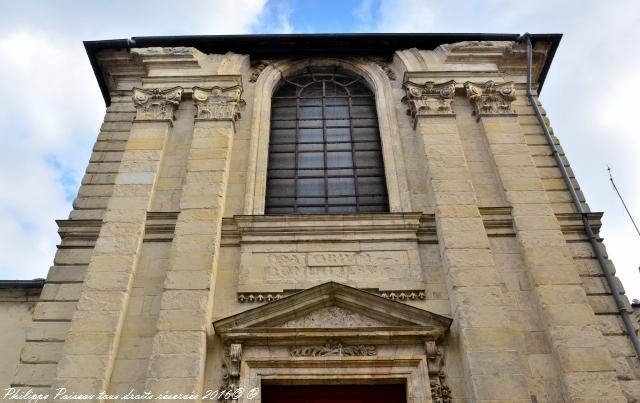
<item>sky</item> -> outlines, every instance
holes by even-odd
[[[605,212],[601,233],[630,299],[640,297],[640,239],[610,184],[606,168],[611,167],[618,187],[635,219],[640,220],[640,145],[639,114],[636,102],[640,87],[640,28],[640,2],[633,0],[600,1],[586,0],[566,1],[448,0],[321,0],[237,0],[151,1],[119,0],[87,2],[69,0],[4,2],[0,19],[0,95],[0,163],[0,279],[28,279],[46,276],[59,241],[55,219],[67,219],[106,109],[81,41],[126,38],[135,36],[264,33],[417,32],[564,33],[540,97],[592,210]]]

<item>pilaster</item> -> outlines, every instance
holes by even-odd
[[[455,331],[459,339],[468,395],[474,401],[530,401],[527,382],[519,358],[516,333],[509,325],[508,298],[503,291],[504,285],[494,262],[487,235],[479,210],[475,192],[461,142],[452,105],[454,82],[439,84],[432,82],[417,84],[409,82],[404,84],[407,92],[405,99],[409,104],[409,112],[414,117],[416,129],[422,137],[430,185],[433,191],[439,247],[447,280]]]
[[[170,265],[166,275],[157,326],[147,373],[146,390],[156,394],[169,390],[173,393],[199,393],[203,383],[205,365],[207,336],[211,335],[210,322],[225,196],[228,179],[235,120],[240,116],[239,109],[244,103],[240,97],[242,90],[240,84],[232,87],[194,88],[193,95],[196,111],[193,135],[180,204],[180,211],[171,248]]]
[[[538,303],[538,307],[553,354],[562,374],[563,389],[567,401],[625,401],[617,381],[613,363],[603,336],[597,328],[598,321],[588,301],[570,251],[545,191],[541,177],[529,152],[523,133],[511,104],[517,98],[514,82],[496,84],[491,81],[479,84],[467,82],[464,87],[486,136],[491,154],[508,200],[512,207],[512,214],[517,236]]]
[[[101,228],[88,267],[80,298],[64,343],[62,358],[57,366],[53,388],[63,387],[78,394],[94,394],[106,390],[117,351],[119,338],[126,311],[142,243],[146,216],[155,187],[157,175],[164,152],[164,147],[172,125],[173,113],[182,96],[182,88],[178,87],[167,90],[159,89],[134,89],[134,100],[137,112],[115,181],[113,194],[108,203]]]

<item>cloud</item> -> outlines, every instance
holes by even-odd
[[[607,248],[630,297],[640,298],[640,280],[638,274],[640,259],[635,252],[640,241],[608,180],[606,165],[615,168],[616,179],[636,219],[640,220],[640,162],[637,156],[640,151],[640,138],[638,134],[636,98],[640,87],[640,75],[636,72],[640,64],[640,53],[635,51],[633,45],[640,42],[640,2],[625,0],[613,3],[597,2],[541,0],[534,2],[515,2],[506,0],[470,1],[450,0],[446,2],[411,0],[362,0],[354,10],[355,18],[368,28],[380,32],[441,32],[564,33],[563,38],[546,81],[541,98],[583,191],[593,211],[605,211],[601,233],[606,239]]]
[[[257,34],[290,34],[296,31],[291,20],[294,11],[294,7],[290,1],[271,2],[266,6],[251,27],[251,32]]]
[[[4,56],[0,68],[0,92],[5,96],[0,115],[0,183],[3,187],[0,198],[0,279],[18,279],[45,277],[59,242],[55,220],[67,217],[95,141],[104,112],[104,104],[81,40],[123,38],[139,35],[227,34],[245,33],[259,25],[267,0],[205,1],[184,2],[177,9],[173,1],[133,2],[120,0],[108,2],[78,3],[74,1],[36,2],[26,0],[4,8],[0,23],[0,53]],[[287,29],[287,18],[281,19],[282,29]]]

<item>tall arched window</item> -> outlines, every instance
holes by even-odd
[[[272,105],[266,203],[265,213],[270,214],[304,214],[382,212],[389,211],[388,202],[374,94],[370,90],[362,78],[336,67],[308,68],[301,73],[283,80],[272,97]]]

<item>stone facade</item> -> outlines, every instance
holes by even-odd
[[[61,387],[78,394],[145,392],[206,396],[209,389],[259,388],[262,383],[405,383],[408,402],[534,402],[640,401],[640,367],[602,273],[525,92],[526,47],[513,41],[467,41],[422,48],[417,44],[398,48],[381,58],[379,54],[345,56],[338,47],[314,54],[283,57],[278,53],[254,61],[252,52],[204,52],[195,47],[102,47],[93,54],[97,75],[110,102],[69,220],[58,221],[62,241],[24,337],[16,369],[0,372],[1,382],[22,392],[51,393]],[[337,66],[365,79],[375,96],[389,202],[389,213],[329,215],[265,215],[271,96],[280,80],[308,67]],[[552,37],[535,40],[533,74],[535,90],[539,89],[557,44]],[[597,232],[602,213],[589,212],[589,221]],[[0,347],[17,357],[18,345],[13,341]],[[572,183],[588,209],[574,177]]]

